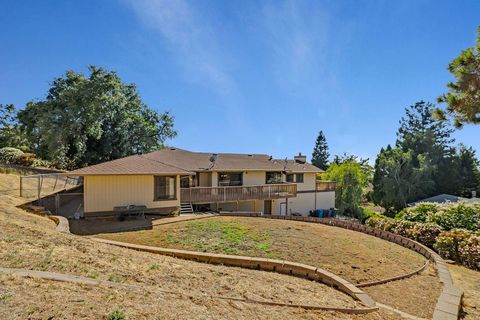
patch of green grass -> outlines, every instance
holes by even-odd
[[[257,251],[268,252],[271,248],[271,242],[269,234],[265,232],[259,232],[246,225],[239,223],[240,222],[215,220],[192,221],[186,224],[185,228],[179,232],[167,235],[167,241],[172,244],[178,243],[183,246],[192,247],[197,250],[207,252],[217,252],[229,254],[241,254],[254,255]]]
[[[157,264],[152,264],[149,268],[149,270],[157,270],[161,267]]]
[[[107,317],[107,320],[127,320],[127,317],[124,312],[118,309],[114,309]]]
[[[122,276],[121,276],[117,274],[111,274],[108,279],[108,281],[114,282],[118,282],[117,283],[124,281],[123,280]]]
[[[13,294],[9,292],[5,292],[7,293],[3,293],[0,297],[0,301],[6,301],[12,298],[13,296]]]
[[[95,271],[88,274],[88,276],[89,278],[96,279],[99,277],[99,273]]]

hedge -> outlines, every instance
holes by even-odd
[[[442,232],[437,238],[434,248],[442,257],[453,260],[470,268],[480,270],[480,232],[474,232],[462,229],[454,229],[452,230]]]
[[[480,229],[480,204],[451,203],[445,204],[422,203],[413,207],[402,210],[396,217],[405,220],[413,222],[426,222],[435,223],[442,227],[443,230],[459,229],[457,228],[472,230],[476,230]]]
[[[431,248],[438,252],[442,257],[453,260],[470,268],[480,270],[480,231],[475,232],[463,229],[454,229],[447,231],[442,231],[441,227],[434,223],[429,223],[415,222],[397,219],[393,219],[382,216],[373,216],[366,221],[367,225],[372,227],[401,235],[410,238]]]
[[[0,148],[0,163],[11,164],[15,163],[24,153],[20,150],[15,148],[7,147],[3,147],[5,148]]]
[[[440,226],[432,223],[421,223],[389,218],[385,217],[372,217],[366,221],[366,224],[372,227],[383,230],[391,232],[406,237],[410,238],[432,248],[435,242],[436,237],[440,234],[442,230]]]

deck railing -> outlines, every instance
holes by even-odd
[[[316,191],[319,192],[331,191],[335,191],[336,187],[336,182],[334,181],[316,181]]]
[[[201,187],[181,188],[181,202],[190,203],[209,203],[234,201],[251,200],[265,200],[292,197],[296,197],[297,193],[297,185],[293,183],[284,183],[280,184],[270,184],[254,186],[237,186],[215,187]]]

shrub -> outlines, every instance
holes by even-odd
[[[16,159],[15,163],[19,165],[26,166],[31,166],[36,158],[35,154],[31,153],[25,153]]]
[[[480,235],[476,234],[472,234],[471,236],[463,241],[459,245],[459,254],[462,264],[470,268],[480,270]]]
[[[410,230],[413,229],[413,228],[416,223],[414,222],[403,220],[393,220],[392,218],[391,224],[392,222],[392,227],[390,231],[405,237],[409,237],[410,233]]]
[[[127,320],[127,318],[123,311],[116,309],[110,313],[107,318],[107,320]]]
[[[414,223],[413,227],[407,231],[407,236],[431,248],[434,246],[437,237],[442,231],[441,227],[436,224],[430,223]]]
[[[22,156],[24,153],[20,150],[15,148],[7,147],[3,147],[5,148],[0,148],[0,163],[11,164],[16,162],[18,158]]]
[[[410,221],[417,222],[426,222],[429,215],[438,211],[438,205],[433,203],[421,203],[413,207],[406,208],[396,215],[396,218],[398,218]]]
[[[53,166],[51,162],[47,160],[39,159],[34,159],[31,165],[33,167],[44,167],[46,168],[51,167]]]
[[[460,203],[461,204],[454,204],[442,205],[438,211],[429,215],[426,221],[436,223],[446,230],[450,230],[455,228],[459,228],[471,230],[478,230],[480,227],[480,205],[468,205]]]
[[[362,224],[366,224],[365,223],[369,218],[374,217],[381,216],[381,214],[375,211],[368,208],[361,208],[361,214],[360,219]]]
[[[451,259],[473,269],[480,269],[480,234],[477,232],[473,232],[462,229],[453,229],[453,230],[442,232],[437,238],[434,247],[441,256],[448,259]]]
[[[372,217],[366,221],[366,225],[382,230],[387,231],[406,237],[410,238],[423,244],[429,247],[433,247],[436,237],[442,232],[441,227],[435,224],[427,223],[421,223],[402,220],[394,219],[383,217]]]

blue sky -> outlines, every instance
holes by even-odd
[[[477,27],[480,23],[480,1],[405,0],[399,1],[165,1],[124,0],[82,1],[11,1],[0,2],[0,103],[13,103],[21,108],[28,100],[44,98],[51,80],[68,70],[85,72],[88,65],[93,64],[116,70],[124,81],[136,83],[145,102],[159,111],[169,110],[175,117],[179,136],[168,144],[197,151],[267,153],[279,158],[290,157],[300,151],[310,156],[318,130],[324,130],[332,155],[347,152],[374,159],[380,148],[395,141],[395,133],[405,107],[419,100],[433,101],[444,91],[451,76],[446,69],[448,64],[461,50],[474,45]],[[457,141],[473,147],[480,153],[480,126],[468,126],[454,134]]]

